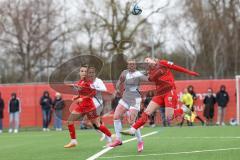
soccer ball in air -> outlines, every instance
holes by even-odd
[[[132,14],[135,15],[140,15],[142,13],[142,9],[136,4],[135,4],[132,9]]]

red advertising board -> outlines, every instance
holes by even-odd
[[[54,97],[55,91],[47,84],[25,84],[23,85],[0,85],[0,91],[5,102],[4,117],[3,121],[4,127],[8,127],[9,116],[8,115],[8,102],[11,96],[11,92],[16,92],[21,101],[21,106],[20,123],[21,127],[25,127],[42,126],[42,117],[41,108],[39,104],[40,98],[45,90],[49,90],[51,97]],[[226,87],[230,97],[230,101],[227,107],[226,116],[225,121],[228,122],[232,118],[236,118],[236,93],[235,80],[231,79],[224,80],[191,80],[177,81],[176,83],[178,95],[181,96],[183,89],[189,85],[193,85],[196,93],[197,93],[198,99],[196,103],[195,108],[199,115],[202,116],[203,106],[202,102],[208,88],[212,88],[215,94],[219,90],[220,86],[224,84]],[[114,88],[112,83],[106,83],[109,93],[114,93]],[[62,96],[65,99],[71,99],[71,95],[66,95],[66,94]],[[217,117],[217,104],[215,107],[215,112],[214,121]],[[111,123],[111,119],[109,119],[108,122]],[[111,94],[108,95],[112,98]],[[149,87],[143,87],[145,89]]]

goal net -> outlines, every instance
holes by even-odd
[[[237,101],[236,105],[237,109],[236,107],[237,115],[236,115],[238,126],[240,123],[240,75],[237,75],[236,78],[236,103]]]

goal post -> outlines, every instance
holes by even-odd
[[[236,110],[237,116],[236,114],[237,124],[240,125],[240,75],[236,75],[236,108],[237,106]]]

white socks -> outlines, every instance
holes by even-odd
[[[120,132],[122,131],[122,125],[121,120],[114,120],[114,127],[116,135],[116,138],[119,140],[121,140],[121,136]],[[135,133],[135,135],[137,139],[138,142],[142,142],[142,139],[140,129],[137,129],[137,130],[131,127],[131,129],[130,129],[133,134]]]
[[[119,140],[121,140],[121,136],[120,132],[122,131],[122,125],[121,120],[114,120],[114,127],[116,135],[116,138]]]
[[[137,129],[135,133],[135,135],[137,139],[138,142],[142,142],[142,139],[140,129]]]
[[[105,138],[107,142],[107,143],[111,143],[112,142],[112,138],[107,136]]]
[[[71,143],[73,144],[77,144],[77,140],[75,139],[71,139]]]

